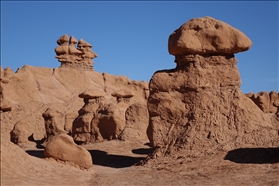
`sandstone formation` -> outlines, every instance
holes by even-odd
[[[56,112],[49,108],[42,114],[42,118],[43,116],[45,123],[44,121],[46,132],[46,142],[50,141],[52,138],[60,134],[67,133],[63,128],[58,122],[59,113],[56,110]]]
[[[118,103],[122,101],[128,103],[129,103],[130,98],[131,98],[135,95],[131,94],[133,93],[127,90],[122,89],[120,90],[119,90],[111,94],[112,96],[118,98],[116,99]]]
[[[251,40],[243,33],[237,29],[231,26],[224,22],[215,19],[210,17],[205,17],[203,18],[196,18],[192,19],[185,23],[179,28],[172,33],[169,37],[168,47],[169,53],[176,56],[182,54],[182,55],[187,54],[231,54],[248,50],[252,44]]]
[[[92,51],[92,45],[81,39],[78,42],[72,35],[69,40],[67,33],[66,34],[62,36],[57,40],[57,44],[60,45],[54,49],[57,55],[56,57],[61,64],[61,67],[72,67],[76,68],[93,69],[92,65],[94,64],[93,60],[92,59],[97,57],[98,55]],[[77,48],[75,48],[75,47],[78,43]]]
[[[168,154],[174,155],[178,152],[185,155],[194,154],[195,155],[217,150],[230,150],[237,147],[258,146],[278,146],[279,142],[278,135],[279,122],[271,122],[270,117],[264,114],[259,108],[255,107],[254,103],[240,91],[241,79],[236,65],[237,61],[234,56],[234,53],[248,50],[251,45],[250,39],[241,32],[227,24],[209,17],[193,19],[183,25],[169,36],[169,53],[175,56],[176,68],[169,70],[163,70],[155,72],[149,83],[150,95],[148,99],[148,109],[150,118],[147,133],[150,140],[151,144],[155,149],[153,156],[167,155]]]
[[[79,111],[79,116],[75,119],[73,123],[72,134],[75,141],[80,144],[83,143],[83,144],[103,141],[104,140],[108,140],[117,139],[124,128],[126,123],[125,120],[125,112],[130,104],[130,98],[133,97],[133,92],[123,89],[113,92],[111,95],[117,98],[115,101],[109,101],[103,97],[106,96],[104,92],[98,89],[92,90],[87,90],[78,95],[79,97],[84,99],[84,105]]]
[[[92,166],[92,158],[89,152],[83,147],[76,145],[73,140],[69,135],[65,134],[61,134],[51,139],[47,144],[44,151],[44,156],[48,158],[52,158],[63,161],[67,161],[72,162],[76,164],[81,167],[88,169]]]
[[[126,124],[124,129],[122,133],[120,134],[119,139],[127,141],[129,140],[131,141],[136,140],[144,142],[149,140],[148,139],[146,134],[146,130],[148,126],[149,117],[148,114],[147,106],[139,103],[135,103],[135,104],[130,105],[127,109],[125,113]]]
[[[72,130],[73,134],[72,134],[75,141],[79,143],[87,143],[95,140],[96,139],[91,139],[91,122],[93,118],[97,115],[100,105],[101,107],[100,101],[105,95],[105,93],[98,89],[93,89],[95,90],[87,90],[78,95],[81,99],[82,97],[84,101],[84,106],[78,111],[79,115],[74,121]]]
[[[266,92],[260,92],[256,94],[252,93],[249,93],[245,95],[250,98],[263,112],[268,113],[275,113],[279,112],[279,93],[274,92],[276,91],[271,91],[270,93]]]
[[[136,97],[130,98],[130,104],[138,102],[144,104],[146,103],[146,90],[148,86],[148,83],[143,81],[141,82],[131,80],[124,76],[116,76],[105,73],[101,73],[94,71],[85,70],[81,68],[64,67],[54,68],[42,68],[25,65],[24,67],[20,68],[14,73],[11,68],[1,69],[1,77],[6,77],[9,81],[9,83],[0,83],[3,89],[2,93],[7,100],[14,105],[11,111],[1,113],[1,131],[3,132],[2,136],[5,136],[9,139],[11,139],[11,132],[13,129],[15,124],[25,118],[31,126],[27,129],[20,128],[20,130],[29,130],[28,134],[33,135],[38,141],[43,139],[46,135],[45,122],[42,114],[49,108],[59,113],[56,117],[56,123],[63,129],[71,135],[73,121],[78,117],[78,111],[84,106],[84,101],[78,95],[85,90],[98,89],[105,93],[103,100],[105,104],[113,103],[117,104],[115,98],[111,96],[112,93],[122,89],[129,89]],[[30,146],[30,140],[25,136],[24,144],[19,144],[22,146]],[[35,147],[35,143],[31,141]]]
[[[13,131],[12,129],[11,134],[11,141],[16,144],[22,147],[23,147],[27,144],[30,144],[29,138],[31,137],[34,131],[32,124],[31,124],[27,121],[29,120],[23,119],[19,121],[14,125]]]
[[[8,99],[7,99],[6,95],[4,96],[3,92],[5,84],[9,83],[9,70],[11,69],[7,68],[4,72],[2,68],[1,67],[1,71],[0,74],[1,72],[0,83],[0,112],[2,112],[11,111],[12,107],[12,105]]]

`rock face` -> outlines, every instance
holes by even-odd
[[[10,101],[6,98],[6,95],[4,96],[3,92],[5,84],[9,83],[9,71],[12,69],[7,68],[4,72],[1,67],[0,87],[0,112],[2,112],[11,111],[12,107],[12,105]]]
[[[275,113],[279,112],[279,93],[274,92],[276,91],[271,91],[270,93],[266,92],[260,92],[256,94],[252,93],[246,94],[246,96],[250,98],[263,112],[268,113]]]
[[[141,103],[136,103],[131,105],[127,108],[127,109],[125,113],[126,124],[124,129],[122,133],[120,134],[119,139],[124,140],[131,140],[129,141],[137,140],[143,142],[148,141],[147,135],[146,132],[148,126],[149,118],[148,111],[146,105],[140,104]]]
[[[175,69],[156,71],[149,82],[150,95],[148,99],[148,109],[150,118],[147,133],[152,146],[156,148],[154,155],[165,155],[180,151],[184,151],[194,153],[199,153],[221,149],[230,150],[237,147],[252,146],[275,146],[279,144],[278,137],[278,123],[274,124],[259,108],[255,107],[254,103],[240,91],[241,79],[236,65],[237,61],[234,57],[234,53],[247,50],[251,46],[251,42],[248,37],[236,29],[224,23],[209,17],[193,19],[184,24],[169,37],[169,53],[175,55],[175,61],[177,65]]]
[[[71,137],[66,134],[60,134],[52,139],[46,146],[44,152],[44,156],[48,158],[52,158],[63,161],[67,161],[72,162],[82,167],[87,169],[91,167],[92,165],[92,158],[89,152],[83,147],[76,145]]]
[[[9,101],[13,106],[11,111],[1,113],[1,134],[9,139],[12,137],[10,132],[14,129],[14,125],[25,118],[31,126],[26,129],[21,128],[18,130],[29,130],[28,134],[32,134],[38,141],[44,138],[46,135],[45,121],[42,114],[49,108],[58,113],[55,117],[56,123],[63,129],[70,134],[72,133],[72,129],[73,121],[79,116],[78,112],[84,105],[84,99],[79,98],[79,94],[86,90],[99,89],[106,95],[103,98],[106,104],[111,103],[115,104],[118,102],[110,94],[122,89],[128,89],[136,96],[129,98],[130,104],[138,102],[146,105],[148,84],[148,83],[144,81],[140,82],[131,80],[124,76],[116,76],[105,73],[101,73],[91,70],[86,70],[82,68],[62,67],[51,69],[53,68],[42,68],[25,65],[24,67],[20,68],[14,73],[11,68],[1,69],[1,76],[9,80],[9,83],[1,83],[2,89],[2,94],[5,100]],[[25,145],[30,145],[29,140],[27,135],[22,135],[18,138],[25,138]]]

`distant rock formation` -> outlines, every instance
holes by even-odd
[[[210,17],[192,19],[184,24],[170,35],[168,45],[169,53],[175,56],[176,68],[169,70],[162,70],[154,73],[149,83],[150,95],[148,99],[148,109],[150,117],[147,132],[151,145],[156,149],[152,157],[171,154],[182,151],[184,155],[196,154],[195,155],[220,149],[226,150],[230,150],[237,147],[254,146],[278,146],[279,143],[278,134],[279,123],[272,123],[270,118],[266,115],[248,98],[240,91],[241,79],[236,65],[237,61],[234,56],[234,53],[245,51],[251,47],[252,43],[248,37],[240,31],[223,22]]]
[[[67,33],[66,34],[62,36],[57,40],[57,44],[60,45],[54,49],[57,55],[55,58],[57,58],[60,63],[61,61],[61,67],[71,67],[76,68],[93,69],[93,65],[94,63],[92,59],[97,57],[98,55],[92,51],[92,45],[81,39],[78,41],[72,36],[71,35],[69,40]],[[77,43],[77,48],[75,48],[75,47]]]
[[[274,92],[276,91],[271,91],[270,93],[266,92],[260,92],[256,94],[252,93],[244,94],[248,97],[264,112],[267,113],[279,113],[279,93]]]
[[[148,93],[148,83],[144,81],[135,81],[131,80],[125,76],[116,76],[105,73],[101,73],[91,70],[85,70],[82,68],[44,68],[25,65],[24,67],[20,68],[15,72],[10,68],[1,69],[1,77],[5,82],[9,79],[9,83],[0,83],[3,89],[2,94],[6,100],[13,104],[12,109],[1,113],[1,132],[2,136],[21,146],[27,147],[30,146],[35,146],[42,141],[48,142],[46,123],[59,127],[59,131],[63,131],[73,136],[73,122],[79,115],[78,111],[85,105],[84,98],[81,99],[78,95],[86,90],[98,89],[104,93],[104,98],[100,99],[98,105],[104,102],[105,105],[114,104],[121,105],[124,103],[117,104],[116,98],[110,95],[122,89],[129,90],[135,96],[129,99],[129,104],[124,104],[126,107],[137,102],[146,105],[146,97]],[[42,115],[50,107],[55,116],[46,121]],[[121,115],[125,127],[125,109]],[[84,96],[92,94],[88,90]],[[59,132],[51,136],[56,136]]]
[[[83,168],[87,169],[91,167],[93,163],[92,162],[92,158],[89,152],[83,147],[79,146],[75,144],[72,137],[66,134],[61,134],[51,139],[47,144],[44,150],[44,157],[49,158],[53,158],[57,160],[69,162],[71,162]]]
[[[123,89],[116,91],[111,94],[112,96],[117,98],[116,102],[108,101],[104,99],[105,93],[98,89],[90,89],[92,90],[87,90],[80,94],[79,93],[79,97],[84,99],[84,105],[79,111],[79,116],[74,120],[72,130],[72,135],[75,142],[79,144],[83,144],[103,141],[104,140],[109,140],[118,139],[120,134],[124,129],[126,124],[125,119],[125,110],[129,107],[130,103],[130,98],[133,97],[133,92]]]

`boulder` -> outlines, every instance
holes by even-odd
[[[20,146],[24,146],[30,143],[29,139],[27,138],[31,137],[34,132],[34,128],[33,127],[27,120],[23,119],[22,119],[15,124],[13,129],[10,134],[11,134],[11,141],[16,144]]]
[[[245,51],[251,47],[252,43],[250,39],[243,33],[237,29],[224,22],[215,19],[211,17],[205,17],[201,18],[196,18],[192,19],[185,23],[177,29],[169,36],[168,47],[169,53],[175,56],[181,54],[230,54]]]
[[[74,163],[79,166],[87,169],[91,167],[92,165],[92,158],[89,152],[83,147],[79,146],[75,144],[72,137],[66,134],[61,134],[51,139],[47,144],[44,150],[44,157],[49,158],[53,158],[57,160],[66,161]]]
[[[120,134],[119,139],[127,141],[135,141],[135,140],[139,141],[144,142],[148,141],[147,135],[146,133],[148,125],[149,119],[148,113],[147,106],[139,103],[135,103],[135,104],[130,105],[127,109],[125,113],[126,124],[124,129],[122,133]]]

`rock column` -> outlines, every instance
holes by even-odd
[[[274,146],[278,145],[278,127],[271,124],[270,118],[263,113],[252,101],[243,94],[240,89],[241,81],[239,73],[236,65],[237,61],[234,56],[234,53],[244,51],[249,49],[252,43],[248,37],[238,30],[223,22],[214,19],[209,17],[193,19],[183,25],[169,36],[169,53],[175,56],[175,61],[177,65],[175,69],[158,71],[154,73],[149,83],[150,93],[148,100],[148,109],[150,117],[147,133],[152,146],[156,148],[154,155],[161,155],[173,154],[179,151],[186,151],[190,153],[202,153],[206,151],[212,151],[217,149],[230,150],[237,147],[252,146]]]

